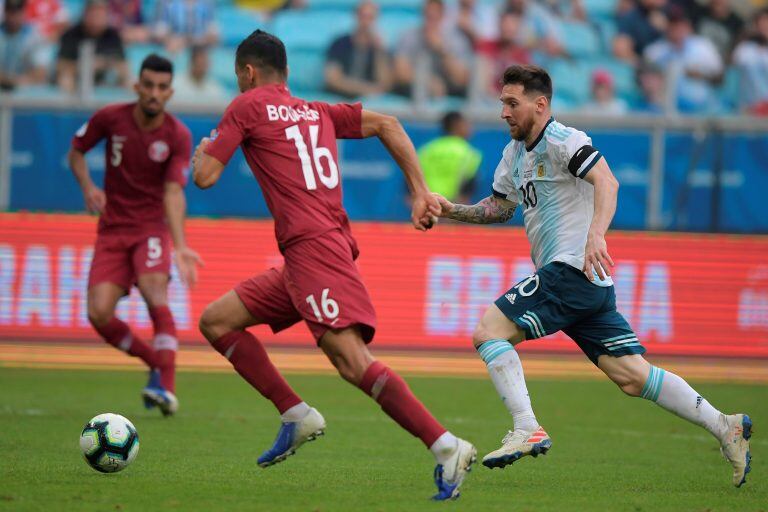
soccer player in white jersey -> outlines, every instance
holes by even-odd
[[[439,195],[443,217],[476,224],[506,223],[521,205],[536,273],[515,285],[486,310],[473,335],[473,343],[487,366],[493,382],[513,420],[514,428],[503,438],[501,447],[485,456],[482,463],[489,468],[504,467],[526,455],[544,454],[553,443],[534,415],[519,358],[514,346],[525,340],[540,338],[561,330],[573,339],[591,361],[629,396],[642,397],[710,432],[721,443],[721,451],[733,468],[733,484],[741,487],[750,468],[749,440],[753,424],[746,414],[725,415],[716,409],[679,376],[650,364],[641,355],[646,351],[625,319],[616,311],[614,286],[609,273],[613,264],[604,238],[616,210],[618,183],[605,160],[585,133],[558,123],[551,116],[552,80],[541,67],[516,65],[506,69],[503,80],[501,116],[509,126],[512,137],[495,172],[492,194],[475,205],[456,205]]]

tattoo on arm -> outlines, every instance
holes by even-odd
[[[478,224],[505,223],[513,216],[517,206],[514,202],[498,198],[494,196],[489,196],[474,205],[462,205],[456,204],[447,216],[452,219],[464,222]]]

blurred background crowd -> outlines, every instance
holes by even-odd
[[[537,63],[549,69],[555,84],[554,109],[618,116],[628,112],[768,115],[768,1],[759,0],[424,0],[89,0],[0,0],[0,88],[4,93],[25,96],[77,95],[90,94],[107,98],[125,96],[141,60],[152,50],[171,56],[177,66],[175,102],[225,102],[237,92],[233,66],[234,47],[251,31],[261,27],[284,39],[289,53],[290,85],[295,95],[327,100],[362,98],[379,106],[437,105],[444,110],[472,107],[495,109],[502,70],[512,63]]]

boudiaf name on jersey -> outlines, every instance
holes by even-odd
[[[266,108],[269,121],[273,121],[296,122],[301,119],[307,121],[315,121],[319,120],[319,112],[313,109],[310,109],[306,104],[297,109],[287,105],[266,105]]]

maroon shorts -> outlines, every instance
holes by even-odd
[[[108,230],[100,232],[97,237],[90,269],[88,285],[89,289],[98,284],[105,282],[113,283],[125,289],[127,293],[136,282],[139,276],[146,273],[159,273],[170,274],[171,264],[171,241],[167,228],[162,227],[137,230]]]
[[[248,311],[262,323],[268,324],[274,332],[278,332],[304,319],[317,342],[329,329],[340,329],[356,325],[360,327],[364,342],[369,343],[375,334],[376,318],[372,303],[355,263],[356,251],[350,241],[340,232],[331,232],[319,238],[297,242],[284,251],[285,263],[283,267],[270,269],[263,273],[240,283],[234,289]]]

